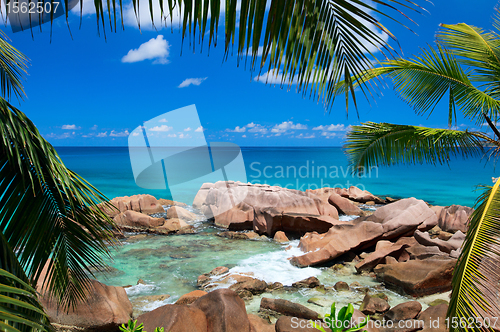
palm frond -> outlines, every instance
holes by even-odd
[[[31,286],[29,281],[10,246],[4,236],[0,232],[0,330],[5,331],[50,331],[50,325],[47,317],[40,302],[38,301],[35,289]]]
[[[452,156],[474,156],[482,154],[482,148],[486,143],[500,145],[482,133],[447,129],[437,129],[417,126],[367,122],[359,126],[353,126],[351,131],[347,134],[345,148],[354,170],[362,171],[374,166],[385,165],[389,166],[401,163],[420,163],[443,164],[448,162]]]
[[[468,231],[454,272],[448,316],[455,317],[459,321],[470,321],[472,316],[475,322],[482,322],[485,328],[480,328],[479,324],[468,325],[468,330],[483,331],[488,329],[498,317],[500,310],[497,293],[498,283],[498,274],[497,270],[500,262],[500,180],[497,180],[496,184],[483,192],[476,204],[476,209],[470,218]],[[452,325],[450,330],[461,330],[460,325],[456,328]],[[484,323],[488,323],[488,318],[490,322],[488,327]]]
[[[469,79],[469,73],[464,71],[455,57],[439,45],[437,48],[430,48],[422,50],[422,54],[411,59],[398,58],[398,59],[381,62],[379,67],[367,70],[356,77],[352,78],[355,87],[387,76],[393,80],[395,89],[404,101],[414,108],[417,114],[430,114],[444,97],[448,94],[448,120],[450,127],[456,116],[456,107],[460,109],[466,117],[478,123],[485,122],[484,114],[495,121],[500,117],[500,101],[487,93],[480,90],[473,85]],[[340,83],[336,88],[336,94],[344,93],[346,86]]]
[[[22,81],[25,78],[28,61],[28,59],[8,42],[8,38],[0,29],[0,77],[1,95],[10,100],[11,92],[18,98],[23,98],[25,95],[24,89],[22,85]]]
[[[446,47],[450,53],[457,57],[457,61],[463,65],[471,67],[472,71],[469,75],[472,81],[480,82],[486,93],[497,99],[500,97],[500,35],[493,31],[487,32],[480,28],[463,23],[451,25],[442,24],[442,29],[439,30],[437,36],[438,41]]]
[[[109,256],[108,244],[114,243],[110,228],[111,220],[95,205],[107,200],[101,193],[80,177],[66,168],[53,147],[41,136],[34,125],[26,116],[3,99],[0,99],[0,193],[0,230],[4,235],[12,248],[18,252],[17,256],[27,275],[33,282],[37,282],[46,263],[49,272],[44,280],[40,280],[64,308],[75,304],[84,297],[89,285],[87,281],[93,270],[105,269],[104,259]]]
[[[315,99],[323,101],[325,107],[329,108],[334,101],[336,84],[342,80],[349,86],[351,76],[355,76],[372,66],[374,51],[395,52],[387,42],[387,37],[395,39],[394,35],[380,22],[379,17],[392,21],[412,21],[407,14],[424,11],[421,6],[410,0],[378,0],[371,2],[360,0],[334,0],[330,1],[318,0],[225,0],[225,6],[220,5],[223,0],[133,0],[132,5],[136,15],[148,5],[152,24],[160,18],[163,25],[173,24],[173,17],[179,17],[182,40],[187,38],[196,42],[196,36],[203,47],[204,40],[208,37],[208,47],[216,46],[220,19],[224,18],[224,60],[236,49],[239,64],[242,59],[252,72],[259,71],[259,76],[266,71],[269,78],[280,77],[279,82],[282,87],[296,84],[296,90]],[[117,16],[123,21],[123,14],[116,11],[116,7],[123,7],[121,0],[94,0],[98,23],[104,32],[108,23],[116,32]],[[160,11],[154,12],[153,1],[159,1]],[[355,101],[354,89],[349,90]],[[108,8],[107,16],[103,8]],[[197,43],[193,42],[193,52]],[[70,10],[65,6],[66,14]],[[259,49],[264,50],[259,55]]]

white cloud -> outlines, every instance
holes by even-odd
[[[194,131],[197,132],[203,132],[204,130],[205,129],[201,126],[200,126]]]
[[[134,136],[138,136],[141,135],[137,132],[134,132],[130,135]]]
[[[297,124],[295,124],[291,121],[286,121],[276,125],[271,129],[271,132],[276,133],[285,133],[286,131],[291,129],[296,130],[303,130],[307,129],[307,126],[299,123]]]
[[[114,130],[113,129],[109,135],[111,137],[125,137],[129,135],[129,134],[128,130],[123,131],[121,132],[117,132]]]
[[[186,128],[183,130],[187,132],[193,130],[189,127],[187,128]]]
[[[65,130],[77,130],[81,128],[82,127],[78,127],[74,124],[70,125],[63,125],[61,128]]]
[[[53,133],[51,133],[45,136],[48,138],[59,139],[71,138],[74,133],[64,132],[66,133],[64,133],[60,135]]]
[[[251,128],[255,127],[256,125],[256,124],[252,122],[248,124],[247,123],[246,127]]]
[[[102,132],[97,134],[96,137],[100,137],[99,138],[103,137],[107,137],[107,130],[106,132]]]
[[[96,130],[99,128],[97,127],[99,126],[95,125],[91,127],[90,130]]]
[[[242,137],[246,138],[247,136],[246,135],[242,135]]]
[[[295,136],[296,138],[305,139],[310,139],[315,138],[315,134],[314,133],[309,135],[306,134],[305,136],[302,132],[300,135]]]
[[[188,134],[186,134],[182,133],[177,136],[182,139],[183,138],[190,138],[192,137]]]
[[[268,129],[263,126],[259,124],[256,124],[252,123],[252,127],[247,131],[250,132],[255,133],[259,133],[263,134],[268,132]]]
[[[178,136],[175,134],[168,134],[167,136],[171,138],[174,138]]]
[[[242,127],[236,126],[235,129],[226,129],[227,132],[232,132],[241,133],[246,131],[246,127],[244,126]]]
[[[163,35],[159,35],[155,38],[153,38],[146,42],[142,44],[136,49],[132,49],[122,58],[122,62],[127,63],[131,63],[138,62],[146,60],[154,60],[153,63],[166,64],[170,62],[168,60],[170,44],[163,37]]]
[[[166,125],[162,125],[160,126],[156,126],[149,129],[149,131],[158,132],[165,132],[169,131],[173,129],[173,127]]]
[[[206,78],[188,78],[183,81],[178,87],[178,88],[182,88],[187,87],[190,85],[194,85],[198,86],[209,77],[204,77]]]
[[[164,117],[163,119],[161,119],[157,122],[164,123],[168,122],[168,119],[167,121]]]
[[[330,131],[345,131],[350,130],[351,127],[350,126],[346,126],[343,124],[332,124],[330,125],[321,125],[313,128],[313,130]]]

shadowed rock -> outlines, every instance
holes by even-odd
[[[412,260],[395,264],[381,264],[374,268],[378,281],[383,281],[388,286],[394,288],[398,291],[411,295],[418,296],[423,296],[446,291],[451,290],[451,281],[454,268],[456,264],[456,260],[451,258],[436,258],[432,257],[424,260]]]

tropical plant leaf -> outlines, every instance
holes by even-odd
[[[9,44],[7,36],[0,30],[0,77],[1,95],[9,100],[12,92],[15,96],[22,99],[25,94],[22,82],[24,80],[28,63],[28,59],[19,51]]]
[[[472,68],[470,75],[470,80],[482,83],[480,87],[484,89],[487,94],[497,99],[500,97],[500,35],[493,31],[487,32],[480,28],[463,23],[460,24],[450,25],[443,24],[437,35],[438,41],[448,49],[448,52],[456,56],[459,63]]]
[[[36,291],[31,286],[28,279],[18,261],[16,256],[2,233],[0,233],[0,329],[7,331],[47,331],[51,330],[47,315],[44,312],[41,304],[37,298]]]
[[[351,131],[347,135],[345,147],[351,164],[355,170],[362,171],[378,165],[393,165],[401,163],[424,163],[439,164],[448,163],[452,155],[465,157],[481,155],[486,144],[500,144],[484,134],[479,132],[473,132],[466,130],[437,129],[417,126],[367,122],[359,126],[353,126]]]
[[[392,79],[395,89],[404,101],[414,108],[417,114],[431,113],[442,99],[448,94],[448,122],[450,126],[456,117],[455,111],[456,107],[460,108],[464,115],[473,121],[480,124],[486,121],[484,114],[495,121],[500,117],[500,101],[489,94],[480,90],[473,85],[469,78],[469,72],[464,71],[456,58],[445,49],[439,46],[422,50],[422,54],[409,59],[400,58],[379,63],[380,67],[370,69],[357,76],[352,78],[355,87],[371,81],[377,86],[377,80],[386,76]],[[341,83],[336,88],[336,94],[343,94],[347,87]]]
[[[469,220],[469,228],[454,273],[452,284],[452,292],[448,312],[450,318],[450,330],[465,330],[461,325],[454,326],[454,320],[459,322],[470,321],[471,316],[475,321],[483,323],[483,328],[478,324],[467,325],[469,330],[478,331],[488,330],[489,326],[493,328],[500,312],[497,290],[499,279],[498,269],[500,258],[500,178],[493,187],[488,187],[478,199],[475,210]]]
[[[412,0],[378,0],[370,2],[362,0],[242,0],[132,0],[132,5],[137,18],[141,10],[148,10],[153,27],[160,17],[161,24],[172,25],[174,17],[179,20],[179,26],[183,40],[187,37],[195,42],[197,33],[201,44],[208,38],[208,48],[217,44],[219,21],[224,17],[224,60],[236,47],[238,63],[243,59],[252,72],[258,71],[259,76],[265,72],[269,74],[264,79],[290,88],[292,84],[296,84],[296,90],[315,99],[323,101],[325,107],[331,107],[335,97],[335,87],[340,80],[352,88],[348,90],[355,102],[355,97],[350,78],[371,67],[374,60],[373,52],[382,51],[385,56],[394,52],[386,37],[396,38],[381,22],[378,17],[391,21],[411,21],[407,14],[424,11],[422,7]],[[123,13],[117,14],[116,7],[123,7],[122,1],[116,5],[117,0],[94,0],[98,26],[105,34],[106,20],[116,30],[117,15],[119,15],[123,25]],[[153,11],[157,1],[161,10]],[[69,11],[68,6],[64,6],[67,15]],[[192,43],[193,51],[197,43]],[[104,7],[108,12],[107,19]],[[349,96],[346,92],[347,101]]]
[[[113,222],[95,205],[107,200],[101,193],[80,177],[66,168],[55,150],[40,134],[34,125],[26,116],[3,99],[0,99],[0,193],[0,229],[11,247],[17,251],[17,256],[22,267],[31,281],[40,288],[47,288],[63,308],[68,308],[84,298],[90,286],[87,282],[89,275],[106,267],[105,259],[110,257],[107,245],[115,243],[110,228]],[[44,266],[48,272],[44,280],[39,280]]]

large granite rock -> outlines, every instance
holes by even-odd
[[[250,314],[248,314],[248,318],[251,326],[251,332],[275,332],[275,327],[273,324],[269,324],[267,321],[260,317],[256,315]]]
[[[366,294],[361,305],[359,309],[363,314],[369,315],[373,315],[376,313],[383,313],[389,310],[390,306],[387,301],[381,298],[371,296],[367,294]]]
[[[361,203],[373,202],[377,204],[384,204],[386,201],[378,197],[365,190],[362,190],[352,185],[349,189],[341,188],[334,188],[336,191],[336,193],[343,197],[347,198],[353,201]]]
[[[127,228],[129,227],[134,228],[153,228],[158,227],[163,225],[166,219],[160,218],[155,218],[142,213],[131,210],[126,211],[121,213],[115,216],[113,220],[118,227]]]
[[[145,331],[154,331],[156,327],[163,327],[165,331],[180,332],[207,332],[207,319],[203,311],[195,307],[184,305],[170,304],[158,308],[150,312],[148,312],[137,317],[138,324],[143,323]]]
[[[272,310],[286,316],[296,317],[299,318],[317,320],[319,316],[318,313],[304,306],[287,300],[281,299],[277,299],[262,297],[260,305],[260,309]]]
[[[86,300],[78,302],[75,308],[70,308],[68,312],[62,308],[58,307],[56,300],[50,296],[46,289],[42,287],[40,282],[37,286],[40,300],[51,322],[61,325],[79,328],[90,331],[116,331],[121,324],[126,324],[132,317],[133,309],[131,304],[123,287],[108,286],[95,280],[90,280],[89,289],[86,293]],[[40,280],[44,280],[46,272],[44,268]]]
[[[450,238],[446,241],[436,238],[432,239],[428,232],[421,232],[417,230],[414,234],[415,239],[421,244],[425,246],[430,246],[428,247],[434,246],[438,247],[441,251],[449,254],[451,251],[459,249],[462,245],[465,239],[465,234],[460,231],[458,231]]]
[[[207,332],[217,332],[221,331],[228,332],[250,332],[250,323],[246,312],[245,303],[234,291],[227,289],[217,289],[199,298],[189,306],[192,308],[196,308],[200,310],[205,314],[207,323]]]
[[[423,322],[424,327],[420,330],[423,332],[446,332],[450,330],[446,325],[446,317],[448,309],[448,304],[441,304],[436,306],[431,306],[426,309],[419,314],[418,319],[419,321]]]
[[[407,320],[416,318],[422,309],[422,305],[417,301],[410,301],[408,302],[401,303],[395,306],[385,313],[384,319],[394,321]]]
[[[413,198],[407,198],[378,208],[373,215],[366,217],[361,217],[349,223],[332,226],[326,233],[322,234],[315,232],[305,234],[300,241],[300,247],[306,254],[291,259],[292,264],[299,266],[317,265],[336,258],[350,251],[358,251],[374,245],[381,240],[396,239],[400,237],[413,234],[417,228],[427,229],[437,225],[437,216],[427,205],[424,201]]]
[[[171,206],[167,211],[167,218],[176,218],[185,221],[193,221],[198,219],[198,216],[182,207],[178,206]]]
[[[381,264],[374,268],[378,281],[382,281],[388,286],[394,288],[398,291],[407,294],[415,296],[423,296],[446,291],[451,290],[451,281],[454,268],[456,264],[456,260],[451,258],[436,258],[432,257],[422,260],[412,260],[395,264]]]
[[[442,208],[437,215],[438,215],[438,224],[440,228],[444,231],[454,233],[460,231],[466,233],[468,229],[468,220],[474,210],[469,207],[457,205],[453,205]]]
[[[163,213],[164,209],[158,200],[152,195],[143,194],[141,195],[137,195],[120,197],[116,197],[112,199],[109,203],[115,207],[116,209],[109,208],[103,204],[100,205],[104,212],[108,214],[110,217],[114,217],[118,214],[130,210],[146,214]]]
[[[182,305],[187,305],[192,303],[198,299],[199,298],[209,293],[206,292],[201,290],[196,290],[191,292],[190,292],[181,296],[176,302],[175,304]]]
[[[394,259],[399,259],[404,250],[407,248],[418,244],[416,240],[412,237],[402,237],[394,243],[387,241],[379,241],[377,244],[376,250],[361,261],[357,263],[355,267],[358,273],[364,271],[369,271],[379,264],[385,262],[386,257],[390,256],[396,258]]]
[[[261,234],[265,233],[272,236],[277,231],[304,233],[313,230],[325,231],[338,220],[338,212],[332,205],[313,194],[274,186],[234,182],[229,181],[212,184],[205,183],[200,189],[193,202],[193,207],[200,209],[208,218],[212,218],[217,225],[233,230],[253,230]]]
[[[336,193],[332,193],[328,198],[328,202],[332,205],[337,209],[339,213],[347,215],[363,215],[363,211],[358,207],[352,203],[349,199],[343,197]]]

